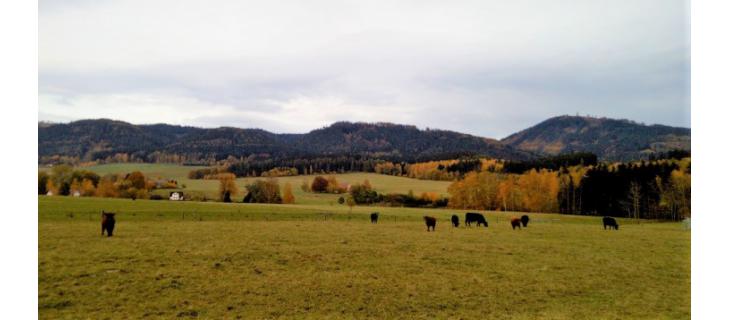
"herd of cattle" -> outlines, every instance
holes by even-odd
[[[470,212],[465,214],[465,225],[470,226],[475,222],[477,227],[481,226],[488,227],[488,223],[486,219],[482,214]],[[510,224],[513,230],[517,228],[527,227],[530,220],[529,215],[522,215],[520,218],[514,217],[510,219]],[[603,224],[604,228],[618,230],[618,223],[614,218],[606,216],[607,217],[603,217]],[[428,231],[435,231],[437,219],[431,216],[425,216],[423,217]],[[460,223],[458,215],[454,214],[451,218],[452,227],[458,228]],[[371,223],[378,223],[379,213],[375,212],[370,214]]]
[[[106,231],[108,237],[112,236],[116,221],[115,220],[115,213],[102,211],[101,220],[101,236],[103,236]],[[481,226],[488,227],[488,223],[486,219],[482,214],[470,212],[465,214],[465,225],[470,226],[475,222],[477,227]],[[510,219],[510,223],[513,230],[517,228],[527,227],[528,223],[530,219],[528,215],[524,215],[519,218],[515,217]],[[603,224],[604,228],[618,230],[618,223],[614,218],[605,216],[607,217],[603,217]],[[437,219],[431,216],[423,216],[428,231],[435,231]],[[460,223],[458,215],[452,215],[451,220],[452,226],[458,228]],[[379,213],[375,212],[370,214],[371,223],[378,223]]]

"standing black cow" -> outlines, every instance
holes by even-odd
[[[612,229],[618,230],[619,228],[619,226],[616,220],[615,219],[611,217],[605,216],[603,219],[604,231],[608,226],[608,229],[614,228]]]
[[[482,224],[486,227],[488,227],[488,224],[485,218],[482,214],[476,213],[466,213],[465,218],[465,222],[467,226],[471,226],[472,221],[477,223],[477,227],[481,225]]]
[[[113,232],[115,224],[115,213],[107,212],[102,211],[102,214],[101,219],[102,217],[101,226],[101,235],[103,236],[105,231],[107,232],[107,236],[110,237],[113,235]]]
[[[528,223],[530,219],[528,215],[522,215],[520,219],[523,226],[523,227],[527,227]]]
[[[427,227],[427,232],[433,230],[431,231],[435,231],[436,222],[436,218],[429,216],[425,216],[423,217]]]
[[[459,228],[459,217],[456,215],[452,215],[451,220],[453,227]]]
[[[371,213],[370,217],[371,221],[372,222],[370,223],[377,224],[379,216],[379,213],[377,212],[373,212],[375,213]]]
[[[519,228],[521,231],[521,221],[519,218],[515,217],[514,217],[510,219],[510,223],[513,230],[516,228]]]

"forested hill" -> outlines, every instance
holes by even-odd
[[[421,130],[413,126],[384,123],[359,123],[341,122],[303,134],[277,134],[258,129],[245,129],[226,127],[209,129],[161,124],[149,125],[135,125],[119,121],[101,119],[97,120],[84,120],[63,124],[39,124],[39,157],[42,161],[52,156],[74,157],[84,161],[103,159],[122,153],[147,161],[153,161],[162,154],[183,156],[187,159],[222,159],[229,156],[240,157],[254,156],[278,159],[289,159],[301,157],[364,157],[394,161],[422,161],[454,158],[467,155],[478,155],[511,160],[522,160],[532,158],[531,153],[514,149],[495,140],[444,130]]]
[[[690,150],[690,129],[660,125],[645,125],[627,120],[573,116],[560,116],[549,119],[529,128],[509,136],[500,141],[519,150],[551,155],[574,152],[589,152],[597,155],[600,160],[633,160],[647,157],[653,154],[677,150]]]

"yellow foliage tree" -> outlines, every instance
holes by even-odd
[[[559,191],[559,180],[556,173],[543,169],[539,171],[533,169],[520,176],[518,182],[522,195],[522,199],[523,209],[530,212],[558,212],[557,195]]]
[[[92,181],[88,179],[84,179],[81,184],[80,188],[80,192],[82,196],[92,196],[95,194],[96,190]]]
[[[80,196],[81,192],[81,184],[77,179],[73,179],[72,184],[71,182],[69,190],[70,194],[70,195],[74,195],[77,191],[78,192]]]
[[[54,183],[52,179],[49,179],[46,184],[46,189],[48,193],[49,191],[51,195],[58,195],[59,190],[58,189],[56,185]]]
[[[103,178],[98,184],[96,190],[96,196],[101,197],[118,197],[119,193],[114,181],[108,178]]]
[[[231,200],[230,198],[234,196],[238,193],[238,189],[235,180],[235,175],[231,173],[225,174],[219,174],[219,194],[221,201],[230,202]]]

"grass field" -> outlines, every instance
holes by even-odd
[[[446,220],[455,212],[463,216],[463,211],[424,209],[354,207],[351,215],[347,207],[325,203],[283,205],[203,203],[40,196],[39,203],[39,317],[45,319],[60,318],[125,319],[148,318],[360,318],[569,319],[690,318],[690,232],[675,223],[639,223],[619,219],[620,231],[604,231],[598,217],[533,214],[529,228],[513,231],[506,222],[511,213],[485,212],[490,228],[451,228]],[[115,237],[100,237],[99,211],[118,211]],[[426,232],[421,218],[425,213],[439,218],[436,232]],[[373,211],[382,212],[378,225],[369,224],[367,214]]]
[[[175,165],[167,164],[147,164],[127,163],[125,164],[109,164],[86,167],[82,169],[90,170],[102,175],[112,173],[127,173],[137,170],[143,172],[146,176],[154,178],[158,177],[177,180],[180,186],[185,185],[185,189],[175,189],[185,192],[197,192],[205,194],[209,199],[217,199],[217,192],[219,185],[218,180],[193,180],[187,178],[188,172],[201,167]],[[394,192],[405,193],[412,189],[415,195],[419,195],[424,192],[434,192],[441,195],[447,195],[447,188],[450,183],[446,181],[419,180],[415,179],[370,173],[347,173],[335,175],[340,183],[360,183],[367,178],[377,192],[384,193],[390,193]],[[277,178],[281,186],[290,182],[297,204],[335,204],[340,195],[328,194],[319,194],[304,192],[300,188],[303,181],[311,182],[316,175],[309,175],[305,176],[281,177]],[[238,178],[237,184],[241,193],[232,199],[239,202],[243,197],[245,192],[245,185],[258,178]],[[173,190],[157,190],[158,194],[166,194]]]

